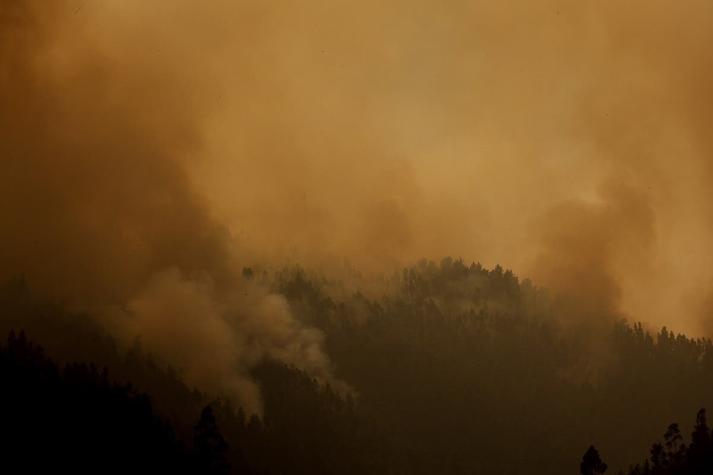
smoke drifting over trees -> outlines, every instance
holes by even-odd
[[[547,473],[566,473],[584,448],[595,442],[618,468],[638,455],[658,425],[710,404],[710,391],[699,386],[711,373],[709,340],[713,327],[713,108],[712,5],[702,0],[605,2],[546,1],[287,1],[0,0],[0,331],[24,328],[59,361],[85,360],[107,365],[148,392],[184,441],[202,406],[213,399],[218,421],[225,424],[232,465],[263,473],[282,473],[292,467],[332,474],[340,456],[350,461],[353,473],[496,470],[524,471],[538,457],[519,451],[534,440],[547,455]],[[503,424],[527,421],[520,448],[509,447]],[[641,431],[607,435],[606,425],[625,421]],[[145,352],[158,362],[142,366],[125,358]],[[639,410],[626,404],[627,390],[647,401]],[[321,424],[302,441],[295,428],[309,428],[313,419]],[[572,436],[565,427],[583,420],[591,425]],[[476,432],[483,420],[499,428],[489,435]],[[657,381],[658,373],[670,375],[671,384]],[[543,443],[551,423],[558,433]],[[471,452],[492,457],[473,461]],[[268,454],[285,454],[278,464]]]
[[[188,381],[235,397],[252,410],[260,411],[258,391],[245,371],[268,355],[311,371],[320,378],[329,378],[329,360],[320,349],[321,335],[293,320],[285,303],[259,286],[243,283],[228,230],[215,220],[192,186],[184,163],[199,152],[201,105],[192,92],[198,75],[178,69],[179,51],[168,57],[155,53],[161,41],[136,31],[137,47],[126,43],[133,31],[113,31],[105,22],[118,5],[9,1],[2,2],[1,31],[0,120],[3,198],[0,213],[0,276],[4,280],[23,274],[34,290],[92,316],[129,343],[138,337],[163,359],[186,370]],[[117,20],[117,30],[127,25]]]

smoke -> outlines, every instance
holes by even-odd
[[[533,266],[535,278],[539,281],[546,282],[559,291],[565,312],[579,320],[609,323],[612,318],[621,318],[622,282],[616,277],[626,273],[640,281],[650,272],[651,265],[649,261],[654,234],[654,214],[647,195],[622,183],[608,182],[601,187],[595,201],[574,200],[565,202],[549,211],[536,226],[541,232],[536,238],[542,247]]]
[[[279,295],[270,294],[256,285],[246,285],[237,292],[217,292],[209,277],[197,280],[187,278],[176,268],[155,274],[146,286],[121,309],[111,309],[105,316],[120,327],[115,330],[120,335],[140,335],[140,341],[156,355],[182,369],[185,378],[194,384],[238,398],[247,410],[260,413],[262,409],[258,385],[250,378],[250,369],[267,357],[301,368],[323,382],[329,381],[339,390],[349,390],[344,384],[332,378],[328,361],[322,350],[323,336],[320,331],[302,326],[292,316],[287,302]]]
[[[141,2],[137,0],[0,0],[0,279],[23,272],[34,287],[74,307],[92,310],[127,341],[139,334],[155,351],[184,369],[192,382],[235,394],[258,408],[256,389],[248,377],[251,365],[268,354],[328,378],[329,364],[317,332],[296,323],[282,298],[243,281],[235,270],[246,264],[297,262],[332,272],[344,264],[366,271],[387,271],[418,259],[452,255],[510,267],[561,293],[568,314],[587,320],[625,316],[696,333],[708,332],[713,284],[711,139],[713,60],[708,53],[713,6],[703,0],[604,2],[375,1],[213,1]]]
[[[216,220],[190,181],[186,164],[201,153],[201,122],[209,109],[200,95],[214,84],[206,70],[185,68],[192,55],[156,31],[160,23],[146,24],[133,16],[141,11],[123,11],[124,4],[1,0],[0,5],[0,183],[0,280],[23,274],[33,288],[73,309],[91,314],[128,344],[138,336],[147,349],[183,372],[188,383],[234,398],[249,410],[260,412],[259,390],[249,376],[252,367],[268,356],[301,368],[323,381],[331,379],[329,358],[322,352],[322,335],[316,330],[304,327],[293,318],[285,301],[255,284],[244,282],[238,271],[241,261],[228,229]]]
[[[575,2],[563,0],[496,2],[481,1],[295,2],[277,0],[263,3],[237,2],[231,7],[236,16],[254,21],[237,29],[221,76],[230,86],[220,109],[206,124],[206,160],[192,170],[195,181],[206,191],[212,207],[248,250],[267,259],[289,259],[326,266],[346,258],[360,269],[384,270],[425,257],[437,259],[448,254],[514,268],[518,273],[570,296],[572,316],[623,316],[698,334],[704,332],[705,302],[713,284],[711,241],[711,83],[713,67],[706,45],[710,43],[712,7],[705,1],[663,2]]]

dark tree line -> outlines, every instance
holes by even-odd
[[[53,304],[37,299],[19,280],[0,289],[0,330],[25,327],[65,369],[70,361],[90,361],[98,368],[109,367],[116,388],[131,382],[134,393],[151,395],[152,416],[167,423],[183,455],[216,471],[251,474],[421,474],[444,473],[570,474],[577,471],[582,447],[595,440],[613,472],[636,461],[668,421],[677,420],[713,402],[713,359],[712,343],[675,334],[665,329],[653,334],[642,326],[604,316],[594,331],[560,323],[579,316],[563,314],[553,296],[505,270],[445,258],[441,263],[423,262],[363,292],[294,267],[274,274],[260,270],[245,271],[245,279],[260,279],[285,296],[297,318],[322,330],[337,376],[355,390],[351,395],[340,394],[297,369],[267,360],[251,374],[260,385],[265,410],[261,417],[245,413],[231,401],[216,399],[186,386],[178,372],[164,366],[139,346],[121,351],[103,330]],[[203,445],[193,443],[196,432],[205,434]]]
[[[27,339],[24,333],[11,332],[5,345],[0,345],[0,379],[2,383],[0,402],[1,461],[8,473],[152,473],[227,474],[230,470],[225,457],[227,446],[220,433],[210,407],[205,408],[195,428],[192,446],[187,446],[178,440],[171,425],[155,413],[148,395],[137,391],[129,385],[115,384],[106,369],[100,370],[92,364],[76,363],[60,366],[46,356],[42,348]]]
[[[713,379],[713,348],[710,341],[675,335],[665,328],[653,335],[640,324],[631,324],[603,314],[600,320],[580,327],[560,322],[579,322],[580,315],[563,314],[553,296],[503,269],[445,259],[439,264],[425,261],[405,271],[390,282],[390,290],[370,295],[344,292],[339,284],[315,277],[298,268],[284,271],[276,278],[275,289],[287,296],[299,318],[322,329],[339,377],[350,383],[359,393],[358,413],[383,435],[391,452],[386,463],[401,467],[405,473],[534,473],[567,474],[577,469],[580,449],[592,440],[599,440],[612,468],[621,468],[635,461],[665,422],[682,416],[713,402],[713,386],[704,383]]]
[[[271,388],[264,402],[267,416],[263,419],[232,406],[229,402],[218,400],[203,408],[189,438],[179,439],[172,424],[155,410],[148,395],[136,390],[132,385],[113,382],[106,368],[101,370],[92,364],[76,363],[59,366],[21,332],[18,336],[12,331],[5,345],[0,345],[0,379],[3,389],[0,395],[0,424],[2,460],[6,467],[20,467],[22,473],[177,473],[195,474],[374,473],[362,454],[378,453],[379,445],[370,443],[371,437],[356,419],[353,400],[341,397],[327,386],[321,385],[304,373],[277,363],[266,362],[257,371],[264,386]]]
[[[109,374],[96,368],[109,368],[113,379],[103,381],[113,387],[126,389],[129,394],[139,394],[148,404],[150,394],[152,414],[170,425],[172,436],[180,446],[195,451],[194,456],[201,461],[207,449],[224,447],[223,462],[216,463],[215,469],[229,467],[231,473],[252,474],[304,473],[378,473],[372,454],[379,453],[381,449],[367,424],[357,418],[354,399],[339,395],[330,387],[319,383],[302,371],[268,360],[257,368],[253,376],[260,382],[265,410],[263,418],[246,413],[230,401],[215,399],[190,388],[181,380],[180,373],[158,363],[138,344],[126,351],[120,351],[115,342],[89,320],[66,312],[60,307],[34,297],[22,281],[18,279],[0,289],[0,326],[26,328],[49,348],[48,354],[60,356],[58,364],[40,351],[47,364],[55,366],[60,377],[76,365],[72,360],[85,360],[93,363],[79,366],[101,374]],[[213,418],[225,445],[216,437],[207,437],[208,445],[193,444],[196,431],[206,432],[195,421]],[[35,394],[33,387],[25,387],[25,391]],[[211,411],[206,412],[205,407],[209,402]],[[185,463],[177,463],[178,467],[186,467]],[[55,411],[57,405],[46,409]],[[103,421],[110,425],[114,420]]]
[[[652,444],[649,458],[625,471],[619,471],[619,475],[708,475],[713,473],[713,434],[707,423],[705,409],[700,409],[697,414],[693,430],[690,436],[690,442],[686,444],[680,430],[678,422],[670,424],[663,435],[663,441]],[[607,466],[601,460],[598,452],[594,447],[590,447],[583,457],[580,467],[582,475],[591,475],[606,472]]]

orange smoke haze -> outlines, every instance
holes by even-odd
[[[707,53],[713,9],[709,2],[581,2],[548,0],[544,2],[430,1],[406,2],[239,2],[215,8],[232,13],[221,17],[222,52],[214,56],[224,88],[210,95],[219,105],[204,126],[207,158],[191,172],[212,207],[251,255],[329,265],[346,258],[359,269],[387,269],[424,257],[460,256],[490,265],[500,263],[544,285],[580,293],[590,313],[611,312],[697,334],[707,331],[706,310],[713,278],[711,190],[713,139],[711,133],[713,61]]]
[[[137,332],[155,336],[157,351],[171,359],[177,349],[164,347],[158,326],[173,309],[163,301],[173,295],[181,302],[186,325],[178,346],[204,353],[215,335],[224,335],[213,356],[238,359],[241,376],[265,354],[275,355],[329,378],[329,361],[320,351],[321,335],[296,323],[279,296],[248,286],[249,298],[237,298],[242,265],[299,263],[333,273],[346,263],[365,272],[388,272],[422,257],[458,256],[492,265],[499,263],[570,296],[583,316],[620,315],[697,334],[710,331],[713,272],[713,135],[709,131],[713,111],[712,4],[701,0],[605,2],[372,1],[211,1],[65,0],[56,2],[0,0],[0,278],[24,273],[33,286],[75,307],[98,309],[129,338]],[[256,399],[253,384],[242,376],[221,389]],[[190,328],[192,313],[212,315],[200,332]],[[265,343],[245,350],[246,333]],[[205,374],[200,366],[193,371],[199,383]],[[302,342],[296,351],[284,335]],[[275,332],[264,321],[274,314]]]

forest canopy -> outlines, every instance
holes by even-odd
[[[344,284],[294,266],[274,273],[249,269],[244,279],[261,279],[285,296],[297,319],[324,332],[324,344],[340,387],[269,358],[255,367],[250,376],[258,382],[264,412],[256,415],[220,394],[198,393],[182,381],[180,368],[171,369],[137,346],[129,351],[120,348],[100,329],[77,325],[77,317],[35,297],[20,280],[2,288],[2,322],[6,329],[23,328],[56,358],[92,362],[150,395],[158,413],[173,423],[178,437],[190,448],[191,430],[204,406],[210,402],[227,446],[225,459],[243,472],[268,473],[533,473],[573,473],[583,449],[594,442],[613,471],[633,464],[670,420],[682,420],[713,400],[713,389],[702,382],[713,376],[711,341],[676,335],[666,329],[652,333],[639,324],[608,320],[597,327],[563,324],[557,303],[547,292],[501,268],[488,269],[449,258],[437,263],[424,261],[395,275],[377,295],[347,291]]]

